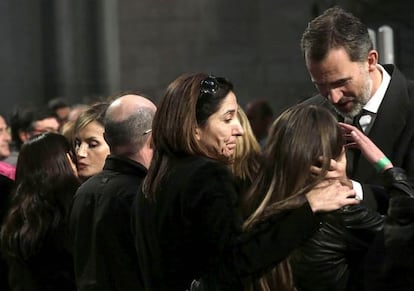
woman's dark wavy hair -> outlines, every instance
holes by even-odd
[[[344,142],[343,134],[334,116],[327,109],[312,105],[299,104],[292,107],[283,112],[275,121],[271,127],[263,153],[263,158],[259,173],[250,190],[244,203],[246,207],[244,215],[251,215],[246,221],[244,226],[247,230],[276,213],[297,208],[307,202],[305,195],[318,183],[324,179],[330,167],[330,159],[338,159],[342,153]],[[282,262],[268,274],[261,279],[259,284],[263,290],[280,290],[293,290],[293,284],[288,260]],[[320,175],[311,174],[310,168],[314,165],[322,168]]]
[[[222,78],[217,78],[213,77],[217,83],[217,87],[214,93],[200,93],[201,82],[210,76],[204,73],[182,74],[168,86],[161,102],[157,109],[152,126],[152,135],[154,147],[154,155],[147,175],[143,184],[143,189],[149,199],[154,201],[158,186],[167,174],[169,170],[171,160],[185,156],[192,155],[200,155],[209,157],[215,159],[220,159],[209,148],[205,147],[202,143],[198,142],[195,135],[197,128],[203,128],[206,124],[209,117],[218,110],[218,108],[229,92],[233,90],[233,85],[228,81]]]
[[[23,145],[19,154],[16,170],[15,191],[9,209],[2,226],[0,237],[3,252],[9,257],[25,261],[38,251],[46,241],[56,241],[58,246],[61,241],[63,247],[65,238],[66,223],[73,195],[80,184],[68,159],[67,153],[76,165],[76,157],[69,143],[64,136],[54,133],[46,133],[34,137]]]

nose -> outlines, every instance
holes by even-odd
[[[329,92],[328,97],[331,102],[331,103],[336,104],[340,101],[343,96],[342,91],[338,88],[331,88]]]
[[[241,125],[239,120],[237,119],[233,128],[232,134],[236,136],[242,136],[244,133],[243,127]]]
[[[78,147],[76,151],[76,153],[79,158],[86,157],[87,155],[87,144],[85,143],[81,143]]]

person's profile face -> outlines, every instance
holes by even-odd
[[[104,127],[96,121],[92,121],[83,128],[79,130],[79,132],[75,133],[75,149],[78,161],[78,173],[79,177],[83,178],[87,178],[96,174],[102,171],[107,156],[110,152],[109,147],[104,138]]]
[[[321,95],[328,99],[340,114],[351,118],[358,114],[371,97],[373,83],[368,70],[368,65],[364,62],[355,62],[351,61],[346,51],[342,48],[338,49],[331,49],[323,60],[318,62],[314,62],[307,60],[307,67],[313,82]]]
[[[243,130],[238,119],[237,114],[238,106],[236,97],[233,92],[229,92],[220,105],[217,111],[209,117],[206,124],[203,128],[199,128],[197,136],[198,140],[210,149],[214,151],[218,156],[231,157],[234,153],[238,136],[243,135]]]
[[[3,117],[0,116],[0,160],[7,158],[10,154],[10,149],[11,135],[10,135],[8,126],[5,121]]]

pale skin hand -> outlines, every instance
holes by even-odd
[[[355,191],[346,186],[344,186],[337,180],[325,180],[320,183],[309,192],[305,195],[313,212],[326,212],[336,210],[344,206],[349,205],[354,205],[359,203],[359,200],[355,199]]]
[[[386,156],[368,137],[357,128],[349,124],[339,123],[344,132],[346,139],[352,141],[346,145],[347,147],[354,148],[358,148],[364,156],[370,163],[375,164],[379,160]],[[388,163],[383,170],[384,171],[388,169],[393,167],[393,163]]]
[[[346,166],[347,162],[346,160],[345,149],[343,149],[341,154],[339,158],[337,160],[331,159],[330,162],[330,167],[325,177],[327,179],[336,179],[340,181],[343,185],[352,188],[352,184],[351,180],[347,177],[346,170]],[[312,166],[311,168],[311,172],[316,175],[318,175],[321,173],[322,169],[316,166]]]

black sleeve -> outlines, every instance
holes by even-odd
[[[206,236],[203,238],[210,249],[215,249],[219,256],[213,259],[212,268],[208,270],[221,286],[228,286],[230,290],[248,277],[259,275],[288,257],[291,252],[306,239],[310,237],[319,226],[319,220],[313,213],[308,203],[299,208],[276,215],[247,232],[241,232],[241,226],[242,222],[237,203],[237,195],[231,174],[225,168],[216,167],[213,172],[210,167],[198,172],[194,177],[204,177],[192,184],[198,187],[191,193],[200,193],[199,202],[194,202],[198,199],[190,199],[199,206],[192,205],[192,209],[196,209],[195,213],[202,214],[197,216]]]
[[[388,215],[385,221],[384,230],[384,241],[386,252],[384,267],[385,278],[390,285],[397,290],[408,290],[413,287],[414,281],[412,274],[412,270],[414,270],[414,201],[413,188],[411,184],[408,180],[404,172],[401,168],[394,167],[383,174],[384,181],[391,194],[390,204],[388,211]]]

